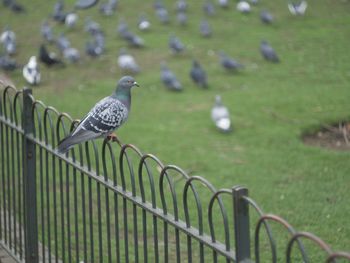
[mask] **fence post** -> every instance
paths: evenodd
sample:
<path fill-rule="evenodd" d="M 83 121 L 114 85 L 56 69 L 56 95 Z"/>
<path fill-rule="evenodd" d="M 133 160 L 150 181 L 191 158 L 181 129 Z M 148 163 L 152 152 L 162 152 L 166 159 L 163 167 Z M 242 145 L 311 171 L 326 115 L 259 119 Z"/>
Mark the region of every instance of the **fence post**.
<path fill-rule="evenodd" d="M 22 115 L 24 135 L 23 136 L 23 173 L 24 195 L 24 222 L 25 250 L 25 263 L 39 263 L 38 254 L 38 235 L 37 216 L 36 183 L 36 169 L 35 146 L 34 142 L 27 136 L 34 137 L 34 119 L 32 115 L 32 108 L 33 102 L 31 97 L 32 91 L 26 88 L 23 91 L 23 111 Z"/>
<path fill-rule="evenodd" d="M 244 201 L 241 197 L 244 196 L 248 196 L 248 189 L 241 186 L 237 186 L 232 189 L 233 192 L 234 216 L 235 250 L 236 248 L 236 262 L 241 263 L 246 262 L 251 262 L 250 257 L 250 241 L 249 218 L 249 207 L 248 203 Z"/>

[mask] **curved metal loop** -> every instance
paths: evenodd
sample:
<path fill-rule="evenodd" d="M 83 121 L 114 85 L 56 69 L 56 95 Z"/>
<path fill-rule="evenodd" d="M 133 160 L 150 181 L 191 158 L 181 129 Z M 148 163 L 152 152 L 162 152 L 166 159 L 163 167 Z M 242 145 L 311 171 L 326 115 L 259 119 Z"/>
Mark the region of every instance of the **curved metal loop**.
<path fill-rule="evenodd" d="M 298 232 L 294 234 L 289 241 L 287 246 L 286 257 L 286 262 L 289 263 L 291 262 L 291 255 L 292 247 L 295 241 L 302 237 L 310 240 L 317 244 L 320 248 L 326 252 L 327 252 L 328 255 L 332 254 L 332 251 L 330 247 L 321 239 L 315 235 L 311 233 L 307 232 Z"/>
<path fill-rule="evenodd" d="M 128 165 L 129 170 L 131 182 L 132 192 L 133 197 L 137 196 L 136 195 L 136 188 L 134 172 L 133 167 L 130 160 L 129 156 L 127 154 L 126 150 L 130 148 L 131 149 L 139 155 L 139 157 L 142 157 L 143 154 L 141 152 L 137 147 L 131 144 L 126 144 L 121 146 L 120 154 L 119 159 L 120 173 L 122 184 L 122 188 L 125 192 L 126 190 L 126 182 L 124 172 L 124 159 L 125 157 Z"/>
<path fill-rule="evenodd" d="M 145 166 L 146 168 L 149 181 L 150 185 L 151 197 L 152 208 L 156 209 L 156 195 L 154 179 L 152 172 L 150 171 L 148 166 L 146 162 L 147 159 L 150 159 L 156 162 L 157 165 L 163 170 L 164 166 L 162 162 L 155 156 L 151 154 L 146 154 L 141 157 L 138 170 L 139 180 L 140 191 L 142 202 L 146 202 L 145 192 L 143 184 L 143 167 Z"/>
<path fill-rule="evenodd" d="M 13 111 L 14 113 L 14 121 L 17 127 L 22 127 L 22 117 L 23 113 L 22 100 L 19 99 L 23 92 L 22 90 L 18 91 L 17 91 L 14 97 Z M 17 105 L 19 105 L 20 115 L 20 121 L 18 121 L 19 119 L 17 115 Z"/>
<path fill-rule="evenodd" d="M 12 122 L 14 122 L 13 111 L 13 102 L 11 98 L 12 95 L 9 93 L 12 89 L 16 94 L 18 90 L 11 86 L 8 86 L 4 89 L 3 94 L 3 108 L 4 106 L 3 114 L 5 118 Z M 10 117 L 8 114 L 7 110 L 10 110 Z M 9 106 L 6 104 L 9 103 Z"/>
<path fill-rule="evenodd" d="M 166 216 L 167 214 L 167 208 L 164 191 L 164 177 L 166 177 L 169 186 L 173 203 L 174 215 L 175 222 L 179 220 L 178 211 L 177 200 L 175 188 L 175 185 L 173 181 L 169 176 L 167 172 L 168 170 L 172 170 L 177 172 L 185 178 L 188 179 L 189 177 L 186 172 L 179 167 L 174 165 L 166 165 L 162 170 L 160 174 L 159 181 L 159 189 L 163 212 Z"/>
<path fill-rule="evenodd" d="M 265 220 L 263 223 L 267 234 L 269 239 L 271 249 L 272 257 L 272 262 L 277 262 L 277 256 L 276 243 L 273 237 L 272 231 L 270 226 Z M 242 196 L 242 199 L 245 201 L 255 209 L 259 216 L 260 217 L 261 217 L 265 214 L 264 213 L 262 210 L 254 200 L 247 196 Z"/>
<path fill-rule="evenodd" d="M 266 220 L 271 220 L 276 222 L 280 224 L 285 228 L 286 228 L 288 232 L 292 235 L 296 234 L 297 232 L 296 231 L 287 221 L 280 217 L 272 214 L 265 214 L 259 218 L 255 231 L 255 252 L 256 262 L 260 262 L 259 245 L 259 236 L 261 224 Z M 309 262 L 305 249 L 300 240 L 297 240 L 300 252 L 301 252 L 303 259 L 304 262 Z"/>
<path fill-rule="evenodd" d="M 68 119 L 71 122 L 69 123 L 73 123 L 73 119 L 69 114 L 65 113 L 60 113 L 56 122 L 56 138 L 58 143 L 61 139 L 60 133 L 61 129 L 60 129 L 62 125 L 62 129 L 64 133 L 64 136 L 62 136 L 62 140 L 63 138 L 63 137 L 67 136 L 67 130 L 66 126 L 64 122 L 64 118 Z"/>
<path fill-rule="evenodd" d="M 49 145 L 52 147 L 54 147 L 55 143 L 55 130 L 53 121 L 51 113 L 55 114 L 57 118 L 58 115 L 59 117 L 59 112 L 53 107 L 49 106 L 45 108 L 44 113 L 44 139 L 47 146 Z M 49 128 L 51 135 L 51 145 L 49 142 L 48 125 L 49 123 Z"/>
<path fill-rule="evenodd" d="M 337 251 L 339 252 L 334 252 L 330 255 L 328 257 L 325 262 L 326 263 L 331 263 L 335 262 L 334 260 L 338 258 L 339 259 L 341 258 L 346 259 L 350 261 L 350 253 L 341 251 Z"/>
<path fill-rule="evenodd" d="M 217 200 L 221 211 L 225 232 L 225 241 L 226 251 L 230 251 L 230 232 L 227 213 L 222 201 L 220 197 L 221 194 L 228 194 L 232 197 L 232 190 L 225 189 L 221 189 L 217 191 L 216 191 L 211 198 L 209 204 L 208 212 L 208 216 L 210 231 L 211 237 L 213 242 L 216 242 L 215 234 L 215 230 L 213 220 L 213 209 L 214 201 Z"/>
<path fill-rule="evenodd" d="M 107 150 L 108 148 L 109 155 L 111 162 L 112 166 L 113 182 L 115 187 L 117 184 L 117 178 L 116 159 L 113 150 L 109 141 L 104 140 L 102 147 L 102 158 L 103 170 L 103 174 L 105 181 L 108 181 L 108 172 L 106 158 Z"/>

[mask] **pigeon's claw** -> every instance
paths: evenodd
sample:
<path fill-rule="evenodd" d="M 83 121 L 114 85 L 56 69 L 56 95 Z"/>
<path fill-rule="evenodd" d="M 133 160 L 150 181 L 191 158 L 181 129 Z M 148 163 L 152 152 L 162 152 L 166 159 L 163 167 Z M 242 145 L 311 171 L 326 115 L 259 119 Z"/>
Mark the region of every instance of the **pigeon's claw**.
<path fill-rule="evenodd" d="M 114 133 L 112 133 L 106 137 L 106 140 L 108 141 L 117 142 L 120 146 L 121 144 L 121 143 L 116 134 Z"/>

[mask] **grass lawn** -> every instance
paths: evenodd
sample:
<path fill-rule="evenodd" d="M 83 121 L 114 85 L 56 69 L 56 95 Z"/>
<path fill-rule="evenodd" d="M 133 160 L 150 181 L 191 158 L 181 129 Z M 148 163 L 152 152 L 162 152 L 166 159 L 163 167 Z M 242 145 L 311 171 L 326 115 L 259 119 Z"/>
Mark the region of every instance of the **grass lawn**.
<path fill-rule="evenodd" d="M 80 19 L 76 28 L 71 30 L 53 22 L 55 34 L 65 31 L 73 46 L 83 50 L 86 40 L 91 37 L 83 30 L 85 16 L 90 16 L 100 23 L 106 35 L 106 52 L 101 58 L 93 59 L 84 56 L 80 64 L 70 64 L 63 68 L 47 68 L 41 65 L 42 83 L 37 87 L 33 87 L 34 96 L 61 111 L 67 112 L 74 118 L 80 118 L 101 98 L 111 93 L 122 74 L 117 65 L 118 50 L 126 44 L 117 36 L 116 31 L 119 19 L 124 18 L 132 31 L 143 37 L 147 46 L 143 49 L 128 49 L 136 58 L 143 71 L 135 78 L 142 87 L 133 89 L 133 103 L 130 119 L 117 133 L 123 142 L 137 145 L 142 151 L 155 154 L 165 163 L 177 164 L 190 174 L 203 176 L 218 188 L 228 188 L 238 184 L 248 186 L 251 196 L 267 211 L 275 213 L 285 218 L 298 229 L 313 232 L 330 244 L 335 249 L 350 250 L 350 171 L 349 152 L 340 152 L 307 146 L 301 141 L 301 136 L 305 131 L 315 130 L 318 126 L 350 118 L 350 57 L 349 46 L 350 2 L 346 0 L 310 0 L 305 17 L 293 17 L 287 9 L 287 1 L 261 0 L 249 15 L 242 15 L 235 10 L 235 1 L 231 1 L 229 10 L 216 8 L 216 15 L 207 18 L 214 32 L 211 39 L 203 39 L 199 34 L 199 23 L 204 15 L 201 8 L 202 1 L 189 1 L 188 26 L 182 27 L 176 23 L 173 1 L 164 1 L 171 14 L 171 25 L 161 25 L 155 17 L 151 1 L 130 0 L 121 2 L 115 15 L 108 17 L 100 15 L 97 8 L 79 12 Z M 24 65 L 31 55 L 36 55 L 41 42 L 40 31 L 41 22 L 53 9 L 54 1 L 22 1 L 27 9 L 27 14 L 15 15 L 1 6 L 0 15 L 1 26 L 9 25 L 17 34 L 18 48 L 17 61 Z M 229 107 L 232 117 L 234 132 L 230 134 L 222 134 L 216 130 L 210 119 L 210 112 L 216 94 L 221 94 L 224 104 Z M 165 89 L 160 81 L 160 61 L 165 61 L 176 74 L 185 87 L 183 93 L 174 93 Z M 202 91 L 194 85 L 189 77 L 192 58 L 198 59 L 207 72 L 210 88 Z M 227 73 L 220 67 L 218 56 L 214 53 L 221 49 L 245 65 L 245 69 L 236 74 Z M 261 39 L 266 39 L 276 50 L 281 60 L 281 64 L 272 64 L 263 60 L 259 52 L 259 47 Z M 168 38 L 171 32 L 175 33 L 187 47 L 186 53 L 175 57 L 168 49 Z M 146 33 L 138 32 L 136 25 L 140 12 L 146 13 L 152 22 L 152 30 Z M 267 26 L 260 23 L 259 14 L 264 7 L 270 10 L 276 18 L 274 24 Z M 21 71 L 7 73 L 19 89 L 25 85 Z M 65 2 L 67 11 L 73 4 L 72 0 Z"/>

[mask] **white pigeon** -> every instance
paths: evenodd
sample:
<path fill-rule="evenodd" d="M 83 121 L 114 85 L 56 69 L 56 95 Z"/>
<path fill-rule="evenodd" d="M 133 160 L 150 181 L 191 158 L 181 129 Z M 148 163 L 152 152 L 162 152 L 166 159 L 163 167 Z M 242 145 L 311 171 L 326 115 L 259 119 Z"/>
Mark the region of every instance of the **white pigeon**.
<path fill-rule="evenodd" d="M 304 0 L 302 0 L 302 1 L 298 3 L 290 2 L 288 4 L 288 8 L 291 14 L 296 15 L 304 15 L 308 5 L 307 6 L 307 2 Z"/>
<path fill-rule="evenodd" d="M 147 19 L 145 15 L 141 15 L 139 19 L 138 26 L 139 30 L 144 31 L 146 31 L 150 29 L 151 24 L 149 20 Z"/>
<path fill-rule="evenodd" d="M 41 77 L 41 76 L 38 63 L 37 62 L 36 56 L 31 56 L 33 57 L 30 57 L 28 64 L 26 64 L 23 68 L 23 75 L 27 82 L 32 85 L 36 85 L 40 83 Z"/>
<path fill-rule="evenodd" d="M 139 72 L 140 71 L 140 67 L 139 66 L 136 62 L 135 58 L 131 55 L 127 53 L 125 49 L 121 49 L 117 60 L 118 65 L 123 71 L 135 74 Z"/>
<path fill-rule="evenodd" d="M 222 103 L 221 97 L 220 95 L 216 95 L 215 99 L 215 103 L 211 111 L 211 117 L 217 128 L 221 131 L 226 132 L 230 132 L 231 130 L 231 121 L 229 112 L 227 108 Z"/>
<path fill-rule="evenodd" d="M 65 18 L 65 25 L 69 28 L 73 28 L 76 24 L 78 20 L 78 16 L 77 14 L 72 12 L 73 13 L 68 13 Z"/>
<path fill-rule="evenodd" d="M 244 13 L 249 13 L 251 10 L 250 4 L 248 2 L 244 1 L 239 1 L 241 2 L 238 2 L 236 7 L 239 12 Z"/>

